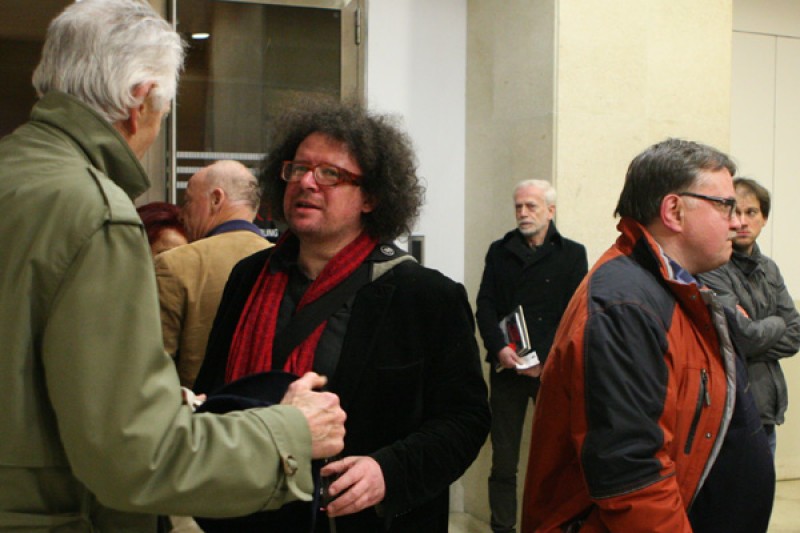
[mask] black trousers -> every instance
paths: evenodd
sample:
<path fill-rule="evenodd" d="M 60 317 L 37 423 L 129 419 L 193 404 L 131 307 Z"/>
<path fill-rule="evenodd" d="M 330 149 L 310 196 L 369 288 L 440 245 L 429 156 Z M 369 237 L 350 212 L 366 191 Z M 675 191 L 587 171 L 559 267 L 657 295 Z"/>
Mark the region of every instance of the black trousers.
<path fill-rule="evenodd" d="M 514 369 L 507 369 L 497 373 L 493 368 L 490 372 L 490 405 L 492 412 L 491 439 L 492 447 L 492 465 L 488 484 L 492 531 L 496 533 L 511 533 L 516 531 L 517 509 L 517 479 L 521 439 L 528 402 L 534 402 L 540 380 L 531 377 L 518 375 Z"/>

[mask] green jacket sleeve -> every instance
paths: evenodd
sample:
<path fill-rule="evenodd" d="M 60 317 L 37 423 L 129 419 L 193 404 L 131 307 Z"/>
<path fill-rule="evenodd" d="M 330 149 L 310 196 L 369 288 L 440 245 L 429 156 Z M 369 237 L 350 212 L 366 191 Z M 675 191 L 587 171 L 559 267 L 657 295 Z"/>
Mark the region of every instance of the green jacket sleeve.
<path fill-rule="evenodd" d="M 293 407 L 281 406 L 223 415 L 194 415 L 182 404 L 178 379 L 173 363 L 163 350 L 153 265 L 139 224 L 114 222 L 103 225 L 81 246 L 52 302 L 41 350 L 47 389 L 69 463 L 75 474 L 105 505 L 126 511 L 213 516 L 241 515 L 278 506 L 295 499 L 309 500 L 313 486 L 310 470 L 310 434 L 302 413 Z"/>

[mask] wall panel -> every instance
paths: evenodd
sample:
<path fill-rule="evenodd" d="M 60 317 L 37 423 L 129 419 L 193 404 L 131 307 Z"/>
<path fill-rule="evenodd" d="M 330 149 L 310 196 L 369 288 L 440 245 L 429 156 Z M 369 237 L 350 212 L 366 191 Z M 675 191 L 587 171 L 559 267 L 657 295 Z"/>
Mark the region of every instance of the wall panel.
<path fill-rule="evenodd" d="M 733 38 L 731 128 L 731 152 L 739 166 L 739 174 L 755 178 L 771 191 L 773 204 L 768 224 L 758 241 L 762 251 L 778 263 L 790 292 L 796 300 L 800 295 L 800 253 L 795 242 L 798 224 L 795 218 L 796 204 L 800 198 L 800 159 L 797 148 L 800 144 L 800 39 L 780 36 L 780 24 L 776 24 L 774 35 L 734 31 Z M 800 411 L 795 400 L 800 394 L 800 356 L 782 361 L 790 395 L 790 406 L 784 425 L 779 427 L 776 466 L 779 479 L 800 479 L 800 455 L 795 444 L 800 441 Z M 745 23 L 741 14 L 733 17 L 739 26 Z M 759 30 L 768 29 L 762 13 Z M 796 13 L 800 17 L 800 4 Z M 777 19 L 778 12 L 771 11 Z"/>

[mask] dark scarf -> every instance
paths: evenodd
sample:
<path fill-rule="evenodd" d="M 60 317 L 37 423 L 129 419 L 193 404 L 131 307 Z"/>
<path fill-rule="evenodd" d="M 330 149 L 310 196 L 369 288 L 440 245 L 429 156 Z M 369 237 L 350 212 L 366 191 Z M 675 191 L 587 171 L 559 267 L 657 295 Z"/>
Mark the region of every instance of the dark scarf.
<path fill-rule="evenodd" d="M 272 351 L 281 300 L 287 287 L 289 275 L 284 271 L 270 273 L 270 260 L 268 259 L 249 296 L 234 333 L 227 364 L 225 381 L 230 382 L 253 373 L 272 370 Z M 363 262 L 375 248 L 378 240 L 363 233 L 333 257 L 303 295 L 295 311 L 299 311 L 329 291 L 350 276 Z M 300 376 L 312 370 L 315 350 L 328 320 L 321 323 L 315 330 L 292 351 L 283 369 L 296 375 Z M 289 239 L 297 240 L 291 232 L 287 232 L 276 245 L 271 257 L 293 244 Z"/>

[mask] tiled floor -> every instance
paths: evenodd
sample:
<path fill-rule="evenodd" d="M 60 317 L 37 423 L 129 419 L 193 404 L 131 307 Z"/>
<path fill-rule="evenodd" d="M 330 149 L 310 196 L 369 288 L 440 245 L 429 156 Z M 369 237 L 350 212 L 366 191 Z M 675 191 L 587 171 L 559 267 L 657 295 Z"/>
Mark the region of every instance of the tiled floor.
<path fill-rule="evenodd" d="M 800 532 L 800 480 L 794 480 L 792 481 L 782 481 L 777 484 L 776 497 L 769 529 L 767 533 L 796 533 Z"/>
<path fill-rule="evenodd" d="M 800 533 L 800 479 L 791 481 L 782 481 L 777 484 L 776 497 L 771 521 L 768 533 Z M 462 513 L 451 513 L 449 533 L 489 533 L 489 528 L 487 524 L 469 515 Z"/>
<path fill-rule="evenodd" d="M 489 525 L 465 513 L 451 513 L 449 523 L 449 533 L 490 533 Z"/>

